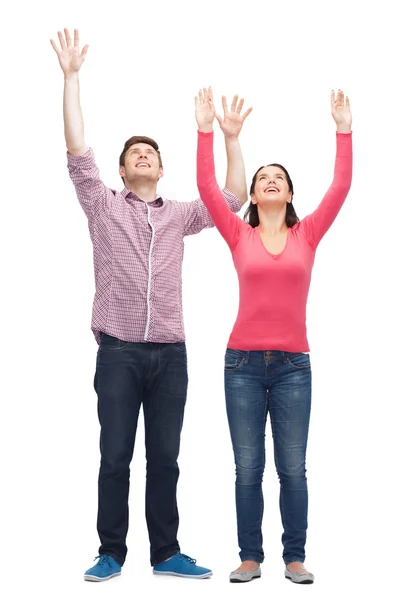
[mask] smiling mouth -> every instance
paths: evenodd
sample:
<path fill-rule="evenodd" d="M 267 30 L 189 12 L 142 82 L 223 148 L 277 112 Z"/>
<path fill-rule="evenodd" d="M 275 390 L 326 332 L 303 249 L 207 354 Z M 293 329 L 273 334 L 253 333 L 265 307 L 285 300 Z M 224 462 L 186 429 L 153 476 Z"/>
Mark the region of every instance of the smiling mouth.
<path fill-rule="evenodd" d="M 142 162 L 141 163 L 137 163 L 136 166 L 138 168 L 151 168 L 151 167 L 148 163 Z"/>
<path fill-rule="evenodd" d="M 276 187 L 272 186 L 268 188 L 266 188 L 265 193 L 270 193 L 274 192 L 278 193 L 279 191 L 280 190 Z"/>

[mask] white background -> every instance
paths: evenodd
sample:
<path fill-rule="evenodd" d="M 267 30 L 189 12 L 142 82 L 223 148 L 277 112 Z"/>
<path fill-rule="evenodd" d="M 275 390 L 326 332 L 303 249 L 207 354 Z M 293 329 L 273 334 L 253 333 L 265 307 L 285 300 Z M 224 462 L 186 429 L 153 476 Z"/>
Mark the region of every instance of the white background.
<path fill-rule="evenodd" d="M 409 229 L 410 49 L 406 2 L 233 2 L 165 2 L 39 2 L 6 3 L 2 13 L 1 70 L 2 309 L 1 446 L 1 595 L 5 598 L 100 598 L 227 597 L 291 598 L 301 593 L 320 599 L 390 595 L 398 599 L 408 597 L 410 527 L 409 374 L 410 356 Z M 336 129 L 328 108 L 331 88 L 341 88 L 351 97 L 354 135 L 354 175 L 351 191 L 342 212 L 318 249 L 308 306 L 308 328 L 313 371 L 313 402 L 307 466 L 310 496 L 307 567 L 315 572 L 318 581 L 303 591 L 283 578 L 277 481 L 273 464 L 271 434 L 267 428 L 263 578 L 246 586 L 229 586 L 228 573 L 238 565 L 234 497 L 234 464 L 225 415 L 222 358 L 237 311 L 237 280 L 228 249 L 215 229 L 187 239 L 184 268 L 184 304 L 190 382 L 180 459 L 179 505 L 181 520 L 179 539 L 183 551 L 214 570 L 214 578 L 204 581 L 152 577 L 144 513 L 145 469 L 142 418 L 139 427 L 132 470 L 129 551 L 122 577 L 103 584 L 85 584 L 81 578 L 97 553 L 96 517 L 99 432 L 93 383 L 96 346 L 90 327 L 94 287 L 91 244 L 86 222 L 67 173 L 62 118 L 63 76 L 49 41 L 63 27 L 80 28 L 80 41 L 91 45 L 81 73 L 81 96 L 88 144 L 94 149 L 103 179 L 111 187 L 123 188 L 117 164 L 125 140 L 136 133 L 154 137 L 160 144 L 166 173 L 158 190 L 167 197 L 185 201 L 197 198 L 195 174 L 196 129 L 193 98 L 200 86 L 212 85 L 219 109 L 221 95 L 239 93 L 254 108 L 241 135 L 248 180 L 260 165 L 279 161 L 288 168 L 294 182 L 296 211 L 301 218 L 315 208 L 332 180 Z M 225 161 L 223 137 L 218 129 L 215 145 L 218 180 L 224 185 Z"/>

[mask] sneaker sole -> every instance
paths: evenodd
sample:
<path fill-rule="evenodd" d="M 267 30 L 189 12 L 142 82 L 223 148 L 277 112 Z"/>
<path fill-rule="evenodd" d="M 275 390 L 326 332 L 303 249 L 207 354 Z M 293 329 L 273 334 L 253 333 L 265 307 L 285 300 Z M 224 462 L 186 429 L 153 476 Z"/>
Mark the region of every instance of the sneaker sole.
<path fill-rule="evenodd" d="M 91 575 L 85 575 L 84 578 L 85 581 L 98 582 L 100 582 L 108 580 L 114 577 L 119 576 L 122 574 L 120 573 L 116 573 L 105 577 L 101 578 Z"/>
<path fill-rule="evenodd" d="M 211 577 L 214 573 L 210 572 L 200 575 L 191 575 L 181 574 L 174 572 L 157 571 L 153 570 L 153 574 L 158 575 L 164 575 L 175 576 L 185 578 L 187 578 L 202 579 Z"/>

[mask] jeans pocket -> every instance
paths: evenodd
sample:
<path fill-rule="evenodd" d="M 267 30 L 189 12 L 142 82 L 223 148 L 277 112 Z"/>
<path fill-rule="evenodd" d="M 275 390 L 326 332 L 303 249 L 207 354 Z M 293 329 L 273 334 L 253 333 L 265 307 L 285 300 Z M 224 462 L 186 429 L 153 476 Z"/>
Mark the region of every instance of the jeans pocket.
<path fill-rule="evenodd" d="M 188 354 L 187 353 L 186 350 L 186 346 L 185 342 L 177 342 L 172 344 L 174 349 L 178 352 L 184 355 Z"/>
<path fill-rule="evenodd" d="M 131 342 L 124 341 L 103 332 L 101 332 L 100 339 L 100 350 L 105 351 L 119 351 L 125 349 Z"/>
<path fill-rule="evenodd" d="M 247 356 L 247 352 L 227 348 L 225 355 L 224 365 L 225 371 L 230 371 L 237 370 L 242 367 L 245 362 Z"/>
<path fill-rule="evenodd" d="M 298 370 L 311 369 L 310 357 L 308 353 L 289 353 L 286 358 L 287 363 L 292 367 Z"/>

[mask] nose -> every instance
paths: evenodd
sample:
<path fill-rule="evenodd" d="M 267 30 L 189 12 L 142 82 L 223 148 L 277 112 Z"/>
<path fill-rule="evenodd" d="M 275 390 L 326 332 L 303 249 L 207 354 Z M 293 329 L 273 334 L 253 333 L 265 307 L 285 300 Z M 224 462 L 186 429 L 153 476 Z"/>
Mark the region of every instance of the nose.
<path fill-rule="evenodd" d="M 147 159 L 147 155 L 143 153 L 141 153 L 139 157 L 140 158 L 142 158 Z"/>

